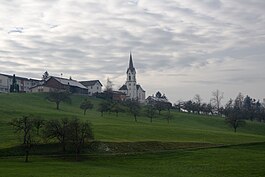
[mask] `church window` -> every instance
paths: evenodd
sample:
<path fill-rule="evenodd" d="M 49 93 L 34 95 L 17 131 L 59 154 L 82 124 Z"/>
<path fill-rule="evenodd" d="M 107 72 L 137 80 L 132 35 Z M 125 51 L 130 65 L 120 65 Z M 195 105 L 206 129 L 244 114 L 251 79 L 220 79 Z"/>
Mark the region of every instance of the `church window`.
<path fill-rule="evenodd" d="M 129 82 L 131 80 L 131 76 L 129 76 Z"/>
<path fill-rule="evenodd" d="M 128 85 L 131 86 L 131 84 Z"/>

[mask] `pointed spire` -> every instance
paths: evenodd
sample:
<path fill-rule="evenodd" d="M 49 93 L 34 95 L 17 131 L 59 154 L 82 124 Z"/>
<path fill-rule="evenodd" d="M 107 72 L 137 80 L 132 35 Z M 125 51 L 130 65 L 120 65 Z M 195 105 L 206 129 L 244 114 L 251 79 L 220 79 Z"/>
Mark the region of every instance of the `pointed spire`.
<path fill-rule="evenodd" d="M 130 58 L 129 65 L 129 69 L 133 69 L 134 67 L 133 66 L 132 55 L 130 51 Z"/>
<path fill-rule="evenodd" d="M 135 69 L 133 65 L 132 54 L 130 50 L 130 55 L 129 66 L 127 72 L 127 74 L 129 70 L 134 71 L 135 73 Z"/>

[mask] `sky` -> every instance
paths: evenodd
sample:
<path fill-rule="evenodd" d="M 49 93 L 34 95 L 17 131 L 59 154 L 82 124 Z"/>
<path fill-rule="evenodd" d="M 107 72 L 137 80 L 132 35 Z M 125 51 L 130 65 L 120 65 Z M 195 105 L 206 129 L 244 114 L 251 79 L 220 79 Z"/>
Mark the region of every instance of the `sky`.
<path fill-rule="evenodd" d="M 195 94 L 199 94 L 205 102 L 209 102 L 213 91 L 218 89 L 224 93 L 224 102 L 230 98 L 235 98 L 239 92 L 257 99 L 265 99 L 265 0 L 259 0 L 44 0 L 2 0 L 0 4 L 0 72 L 1 73 L 40 79 L 45 71 L 54 76 L 70 77 L 77 80 L 90 80 L 99 79 L 104 85 L 108 77 L 113 82 L 115 90 L 125 83 L 129 58 L 129 53 L 132 52 L 134 64 L 137 72 L 137 82 L 141 84 L 147 95 L 151 95 L 159 91 L 163 93 L 174 103 L 179 100 L 188 100 L 193 98 Z"/>

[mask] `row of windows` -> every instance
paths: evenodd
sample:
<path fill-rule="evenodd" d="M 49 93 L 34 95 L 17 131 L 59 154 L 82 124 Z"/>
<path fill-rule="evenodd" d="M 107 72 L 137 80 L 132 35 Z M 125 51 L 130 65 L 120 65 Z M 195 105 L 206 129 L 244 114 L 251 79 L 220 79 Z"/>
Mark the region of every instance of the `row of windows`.
<path fill-rule="evenodd" d="M 93 86 L 91 86 L 91 89 L 93 89 Z M 99 87 L 97 87 L 97 90 L 99 90 Z"/>

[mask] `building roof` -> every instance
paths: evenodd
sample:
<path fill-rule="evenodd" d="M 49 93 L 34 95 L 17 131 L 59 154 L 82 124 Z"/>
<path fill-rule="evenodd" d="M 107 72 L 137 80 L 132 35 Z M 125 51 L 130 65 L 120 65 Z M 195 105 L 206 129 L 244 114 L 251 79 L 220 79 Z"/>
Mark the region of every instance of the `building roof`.
<path fill-rule="evenodd" d="M 89 81 L 80 81 L 81 84 L 87 87 L 89 86 L 93 86 L 94 85 L 98 82 L 101 86 L 103 86 L 99 80 L 91 80 Z"/>
<path fill-rule="evenodd" d="M 147 100 L 152 101 L 166 102 L 171 103 L 165 98 L 160 98 L 153 96 L 148 96 Z"/>
<path fill-rule="evenodd" d="M 77 87 L 85 89 L 87 89 L 85 86 L 78 82 L 79 81 L 63 78 L 62 78 L 51 76 L 48 80 L 52 78 L 56 79 L 57 81 L 64 85 L 68 85 Z"/>
<path fill-rule="evenodd" d="M 130 53 L 129 67 L 127 70 L 127 74 L 129 71 L 135 72 L 136 72 L 136 71 L 133 65 L 132 54 Z"/>
<path fill-rule="evenodd" d="M 16 79 L 25 80 L 36 81 L 40 81 L 40 80 L 23 77 L 20 77 L 15 75 Z M 0 75 L 5 76 L 9 78 L 13 78 L 13 75 L 4 74 L 0 73 Z"/>
<path fill-rule="evenodd" d="M 142 92 L 145 92 L 139 84 L 138 85 L 137 83 L 136 88 L 138 91 L 140 88 L 144 91 Z"/>
<path fill-rule="evenodd" d="M 128 90 L 127 86 L 125 85 L 124 85 L 118 90 Z"/>

